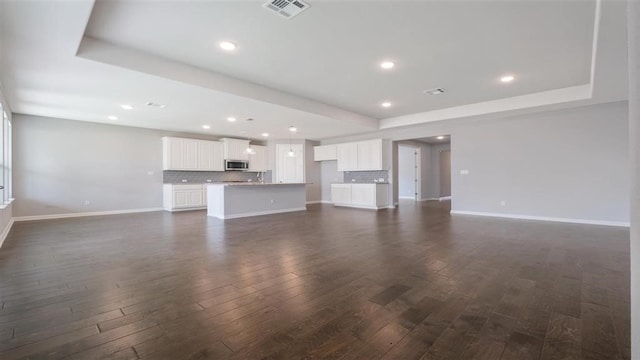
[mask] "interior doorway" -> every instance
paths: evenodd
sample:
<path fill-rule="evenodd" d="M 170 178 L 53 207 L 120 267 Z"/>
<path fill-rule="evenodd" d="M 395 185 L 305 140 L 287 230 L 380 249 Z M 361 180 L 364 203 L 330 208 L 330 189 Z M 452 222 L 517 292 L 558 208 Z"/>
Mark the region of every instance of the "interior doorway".
<path fill-rule="evenodd" d="M 394 175 L 394 191 L 397 202 L 406 204 L 424 201 L 423 206 L 449 206 L 453 191 L 452 186 L 452 167 L 451 137 L 447 135 L 437 135 L 432 137 L 408 139 L 398 141 L 396 166 L 397 164 L 397 179 Z M 432 203 L 426 203 L 430 201 L 436 201 L 442 204 Z"/>
<path fill-rule="evenodd" d="M 439 199 L 441 200 L 446 199 L 451 197 L 451 150 L 441 150 L 439 156 L 440 159 L 439 164 L 440 168 L 439 177 L 440 194 Z"/>
<path fill-rule="evenodd" d="M 420 175 L 421 171 L 420 167 L 421 163 L 420 158 L 420 148 L 415 146 L 399 144 L 398 149 L 398 195 L 400 199 L 410 199 L 418 202 L 421 198 L 421 188 Z"/>

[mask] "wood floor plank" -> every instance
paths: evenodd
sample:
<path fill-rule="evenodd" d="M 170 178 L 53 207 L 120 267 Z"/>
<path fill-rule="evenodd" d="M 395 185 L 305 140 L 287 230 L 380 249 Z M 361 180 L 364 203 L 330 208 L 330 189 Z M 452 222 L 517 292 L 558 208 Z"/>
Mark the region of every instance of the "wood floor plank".
<path fill-rule="evenodd" d="M 176 213 L 163 212 L 19 222 L 13 226 L 0 251 L 0 358 L 10 360 L 30 357 L 53 359 L 259 359 L 263 358 L 420 359 L 624 359 L 630 359 L 630 309 L 628 229 L 490 218 L 451 216 L 447 202 L 402 203 L 398 209 L 368 211 L 310 204 L 308 211 L 225 221 L 206 217 L 203 211 Z"/>

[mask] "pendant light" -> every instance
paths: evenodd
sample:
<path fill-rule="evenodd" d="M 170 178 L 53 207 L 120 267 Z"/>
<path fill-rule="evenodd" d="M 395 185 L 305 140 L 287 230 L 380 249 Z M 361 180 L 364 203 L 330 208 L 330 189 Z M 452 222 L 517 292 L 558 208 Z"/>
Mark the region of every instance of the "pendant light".
<path fill-rule="evenodd" d="M 288 156 L 291 157 L 295 157 L 295 153 L 292 149 L 292 134 L 297 130 L 292 124 L 289 128 L 290 134 L 290 148 L 288 152 Z"/>
<path fill-rule="evenodd" d="M 251 140 L 248 136 L 247 139 L 249 141 L 248 146 L 246 149 L 246 153 L 250 155 L 254 155 L 256 154 L 255 150 L 251 148 L 251 144 L 250 142 Z M 254 120 L 253 118 L 248 118 L 247 121 L 250 122 Z"/>

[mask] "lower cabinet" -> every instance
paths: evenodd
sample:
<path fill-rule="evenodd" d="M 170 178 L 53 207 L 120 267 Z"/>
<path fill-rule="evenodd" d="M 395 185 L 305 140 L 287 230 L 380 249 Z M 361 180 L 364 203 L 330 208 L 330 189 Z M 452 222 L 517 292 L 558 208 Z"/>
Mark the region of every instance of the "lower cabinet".
<path fill-rule="evenodd" d="M 163 184 L 163 208 L 168 211 L 176 211 L 202 209 L 205 209 L 207 205 L 206 200 L 206 185 L 200 184 Z"/>
<path fill-rule="evenodd" d="M 362 208 L 375 209 L 385 208 L 389 206 L 388 188 L 388 184 L 331 184 L 331 195 L 333 204 L 337 206 L 342 206 Z"/>

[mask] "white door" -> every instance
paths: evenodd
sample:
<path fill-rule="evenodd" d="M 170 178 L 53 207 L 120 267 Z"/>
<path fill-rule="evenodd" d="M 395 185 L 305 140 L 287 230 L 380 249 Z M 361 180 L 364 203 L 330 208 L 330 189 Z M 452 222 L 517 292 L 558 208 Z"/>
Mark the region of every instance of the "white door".
<path fill-rule="evenodd" d="M 302 144 L 276 144 L 276 183 L 304 183 L 304 150 Z M 289 155 L 289 150 L 293 150 L 294 156 Z"/>

